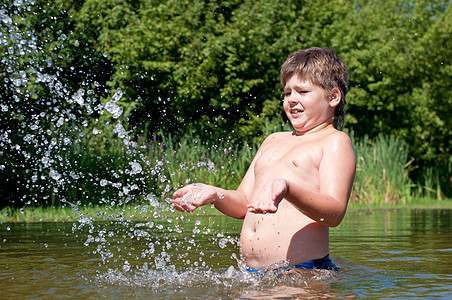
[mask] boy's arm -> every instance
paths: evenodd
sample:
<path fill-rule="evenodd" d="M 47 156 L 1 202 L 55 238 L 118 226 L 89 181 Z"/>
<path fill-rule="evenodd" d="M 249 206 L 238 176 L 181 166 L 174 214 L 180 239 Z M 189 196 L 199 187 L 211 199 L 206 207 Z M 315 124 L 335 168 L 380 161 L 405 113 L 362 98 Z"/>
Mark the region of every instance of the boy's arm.
<path fill-rule="evenodd" d="M 306 189 L 303 184 L 286 179 L 279 178 L 272 181 L 262 190 L 261 195 L 257 199 L 266 199 L 268 200 L 250 204 L 248 210 L 255 213 L 272 213 L 276 212 L 278 204 L 283 198 L 290 202 L 307 216 L 314 220 L 327 226 L 335 227 L 340 224 L 345 214 L 348 201 L 354 179 L 356 164 L 352 146 L 349 137 L 342 133 L 334 136 L 328 145 L 324 150 L 323 157 L 319 167 L 319 177 L 320 183 L 319 192 Z"/>
<path fill-rule="evenodd" d="M 243 219 L 247 212 L 247 201 L 246 196 L 237 190 L 227 190 L 219 189 L 221 196 L 214 204 L 215 208 L 222 212 L 224 214 L 231 217 L 238 219 Z"/>
<path fill-rule="evenodd" d="M 244 204 L 244 197 L 240 192 L 232 190 L 226 190 L 210 185 L 200 183 L 196 183 L 185 186 L 177 191 L 173 194 L 174 199 L 171 200 L 172 206 L 177 210 L 183 212 L 192 212 L 203 205 L 212 204 L 223 213 L 227 215 L 238 219 L 243 218 L 246 213 L 246 204 Z"/>
<path fill-rule="evenodd" d="M 227 190 L 217 187 L 198 183 L 188 185 L 176 191 L 173 195 L 174 199 L 171 200 L 172 206 L 177 210 L 183 212 L 192 212 L 199 207 L 210 203 L 214 205 L 218 210 L 227 215 L 239 219 L 243 219 L 248 211 L 247 207 L 254 185 L 254 166 L 257 154 L 250 165 L 237 190 Z"/>

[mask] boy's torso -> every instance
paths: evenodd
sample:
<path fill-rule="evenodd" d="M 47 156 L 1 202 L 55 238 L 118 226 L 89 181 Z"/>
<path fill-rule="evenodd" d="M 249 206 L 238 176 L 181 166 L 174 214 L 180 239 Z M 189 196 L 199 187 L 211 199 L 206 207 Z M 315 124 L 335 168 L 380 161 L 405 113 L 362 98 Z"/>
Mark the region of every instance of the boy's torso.
<path fill-rule="evenodd" d="M 289 202 L 283 199 L 280 204 L 276 213 L 263 215 L 259 214 L 248 213 L 244 220 L 241 237 L 241 249 L 247 265 L 252 268 L 262 268 L 285 259 L 292 264 L 296 264 L 322 257 L 328 254 L 328 227 L 318 223 L 303 214 Z M 255 162 L 254 170 L 255 180 L 255 187 L 250 202 L 257 196 L 264 185 L 275 178 L 283 178 L 302 185 L 306 188 L 313 191 L 319 191 L 319 168 L 322 158 L 323 150 L 328 144 L 328 137 L 338 131 L 332 128 L 318 133 L 301 136 L 296 136 L 289 132 L 276 133 L 268 137 L 261 147 Z"/>

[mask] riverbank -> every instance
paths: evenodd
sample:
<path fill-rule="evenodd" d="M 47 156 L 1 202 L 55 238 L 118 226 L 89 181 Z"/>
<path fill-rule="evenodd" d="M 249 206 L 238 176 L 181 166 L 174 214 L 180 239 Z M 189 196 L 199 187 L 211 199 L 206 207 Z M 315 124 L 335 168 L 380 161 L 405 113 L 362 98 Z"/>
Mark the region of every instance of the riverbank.
<path fill-rule="evenodd" d="M 135 219 L 137 220 L 180 215 L 181 213 L 170 210 L 169 207 L 162 207 L 159 209 L 148 209 L 148 207 L 142 205 L 134 206 L 133 205 L 121 207 L 97 206 L 87 206 L 73 207 L 69 206 L 47 207 L 29 207 L 17 208 L 6 207 L 0 210 L 0 223 L 15 222 L 44 222 L 77 221 L 81 219 L 100 220 L 106 220 Z M 441 200 L 421 198 L 415 199 L 408 204 L 391 204 L 387 203 L 373 204 L 357 203 L 353 202 L 349 204 L 348 212 L 361 211 L 369 211 L 385 209 L 452 209 L 452 199 L 445 199 Z M 204 207 L 195 212 L 195 215 L 217 215 L 222 214 L 214 208 Z"/>

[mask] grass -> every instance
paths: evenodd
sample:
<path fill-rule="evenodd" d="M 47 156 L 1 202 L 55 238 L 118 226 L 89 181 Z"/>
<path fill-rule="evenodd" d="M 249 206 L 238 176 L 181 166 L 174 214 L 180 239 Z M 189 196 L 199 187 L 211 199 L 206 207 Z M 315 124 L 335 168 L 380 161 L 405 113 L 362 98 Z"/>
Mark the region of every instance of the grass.
<path fill-rule="evenodd" d="M 81 206 L 61 205 L 63 206 L 43 207 L 30 207 L 16 208 L 6 207 L 0 210 L 0 222 L 30 222 L 53 221 L 76 221 L 81 219 L 104 220 L 137 219 L 154 218 L 164 216 L 169 216 L 174 213 L 167 210 L 157 210 L 148 206 L 140 205 L 133 206 L 131 205 L 127 205 L 120 207 L 114 207 L 106 205 L 92 206 Z M 212 211 L 217 211 L 213 209 Z"/>
<path fill-rule="evenodd" d="M 76 221 L 81 219 L 100 220 L 120 220 L 124 219 L 131 220 L 150 219 L 154 218 L 169 217 L 184 214 L 171 209 L 169 204 L 163 204 L 156 208 L 151 205 L 138 205 L 128 204 L 121 207 L 114 207 L 107 205 L 85 206 L 77 206 L 73 205 L 66 205 L 47 207 L 27 207 L 17 208 L 5 207 L 0 210 L 0 223 L 5 222 L 28 222 L 57 221 Z M 222 215 L 219 211 L 209 206 L 205 206 L 197 210 L 194 215 Z"/>
<path fill-rule="evenodd" d="M 374 204 L 359 202 L 350 202 L 348 206 L 348 211 L 360 210 L 364 209 L 368 210 L 383 209 L 391 209 L 395 208 L 406 209 L 452 209 L 452 199 L 447 199 L 439 200 L 432 198 L 414 198 L 407 204 L 379 203 L 381 204 L 372 203 Z"/>
<path fill-rule="evenodd" d="M 65 202 L 74 202 L 82 215 L 92 218 L 104 218 L 106 213 L 128 217 L 137 217 L 134 207 L 156 206 L 163 205 L 175 189 L 188 183 L 201 182 L 235 190 L 244 175 L 258 148 L 258 144 L 233 146 L 226 142 L 215 143 L 202 141 L 189 136 L 175 142 L 170 135 L 161 134 L 152 138 L 142 137 L 134 142 L 125 137 L 108 138 L 97 135 L 86 143 L 75 143 L 67 147 L 62 146 L 59 154 L 64 164 L 55 164 L 53 179 L 59 174 L 58 180 L 41 179 L 30 185 L 36 190 L 44 190 L 47 194 L 40 199 L 40 193 L 27 195 L 27 199 L 35 199 L 20 209 L 16 210 L 6 207 L 1 212 L 0 220 L 7 221 L 73 220 L 79 218 Z M 412 182 L 409 177 L 409 168 L 411 161 L 404 143 L 396 138 L 381 135 L 374 140 L 366 138 L 354 142 L 355 152 L 357 160 L 357 169 L 355 181 L 350 199 L 350 208 L 366 208 L 421 205 L 449 207 L 449 201 L 442 196 L 438 179 L 432 168 L 428 171 L 422 184 Z M 151 209 L 147 209 L 150 216 L 154 213 Z"/>
<path fill-rule="evenodd" d="M 39 206 L 58 206 L 61 201 L 75 201 L 81 205 L 97 205 L 110 204 L 121 205 L 133 201 L 145 202 L 150 196 L 165 199 L 176 188 L 191 182 L 200 181 L 232 189 L 237 187 L 254 155 L 255 148 L 247 145 L 232 146 L 225 142 L 210 143 L 188 136 L 176 142 L 170 135 L 165 136 L 161 134 L 155 138 L 142 137 L 133 142 L 124 132 L 121 136 L 112 136 L 94 135 L 87 130 L 82 138 L 76 142 L 67 145 L 61 140 L 41 158 L 42 153 L 36 154 L 36 166 L 27 166 L 26 171 L 20 174 L 23 188 L 17 189 L 22 195 L 15 197 L 16 204 L 20 200 L 24 205 Z M 40 162 L 44 160 L 49 161 L 51 157 L 58 157 L 59 161 L 53 160 L 51 166 L 43 168 Z M 62 140 L 72 133 L 62 134 Z M 70 141 L 77 139 L 71 136 Z M 105 130 L 108 134 L 113 130 Z M 28 170 L 40 170 L 35 172 Z"/>
<path fill-rule="evenodd" d="M 122 207 L 100 206 L 77 206 L 75 209 L 69 205 L 64 206 L 48 207 L 30 207 L 16 208 L 6 207 L 0 210 L 0 223 L 20 222 L 67 221 L 77 221 L 83 218 L 87 218 L 93 220 L 117 220 L 124 219 L 131 220 L 150 219 L 160 217 L 168 217 L 180 215 L 181 213 L 162 208 L 157 210 L 152 207 L 141 205 L 126 205 Z M 452 199 L 447 199 L 440 201 L 435 199 L 421 198 L 416 198 L 409 205 L 403 204 L 393 204 L 389 203 L 379 204 L 374 204 L 355 202 L 349 203 L 348 211 L 384 209 L 392 209 L 396 208 L 405 209 L 452 209 Z M 222 215 L 216 209 L 206 206 L 196 211 L 194 214 Z"/>
<path fill-rule="evenodd" d="M 367 138 L 361 141 L 355 143 L 355 153 L 357 161 L 357 167 L 355 181 L 350 201 L 353 203 L 358 202 L 365 205 L 400 204 L 410 204 L 414 198 L 412 191 L 413 184 L 409 178 L 408 169 L 410 162 L 408 158 L 408 151 L 403 142 L 392 136 L 387 137 L 380 134 L 374 141 Z"/>

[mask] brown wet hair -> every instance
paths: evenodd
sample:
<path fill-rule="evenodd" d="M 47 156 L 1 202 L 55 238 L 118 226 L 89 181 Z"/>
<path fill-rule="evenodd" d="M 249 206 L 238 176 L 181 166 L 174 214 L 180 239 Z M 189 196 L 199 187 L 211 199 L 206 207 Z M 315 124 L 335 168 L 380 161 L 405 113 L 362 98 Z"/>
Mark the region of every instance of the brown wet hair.
<path fill-rule="evenodd" d="M 345 97 L 348 91 L 348 70 L 343 60 L 337 56 L 335 51 L 330 49 L 314 47 L 293 52 L 284 63 L 281 69 L 280 78 L 283 88 L 292 76 L 297 75 L 300 79 L 308 81 L 320 87 L 329 95 L 334 88 L 339 88 L 341 95 L 341 102 L 337 105 L 333 122 L 333 126 L 337 129 L 342 129 L 344 124 L 345 116 L 344 108 L 346 104 Z"/>

